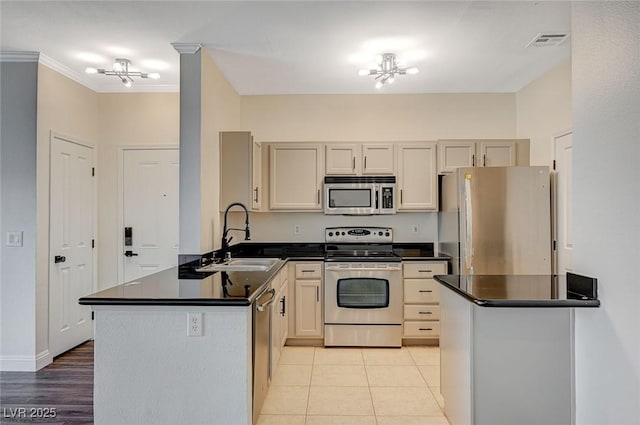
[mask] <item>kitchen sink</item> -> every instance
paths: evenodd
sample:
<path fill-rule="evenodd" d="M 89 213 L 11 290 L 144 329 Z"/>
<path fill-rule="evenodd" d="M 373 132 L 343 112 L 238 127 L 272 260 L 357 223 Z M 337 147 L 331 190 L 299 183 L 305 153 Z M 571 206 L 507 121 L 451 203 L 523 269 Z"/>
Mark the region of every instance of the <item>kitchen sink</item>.
<path fill-rule="evenodd" d="M 214 263 L 195 270 L 199 272 L 222 271 L 258 271 L 265 272 L 271 269 L 281 259 L 277 258 L 234 258 L 221 263 Z"/>

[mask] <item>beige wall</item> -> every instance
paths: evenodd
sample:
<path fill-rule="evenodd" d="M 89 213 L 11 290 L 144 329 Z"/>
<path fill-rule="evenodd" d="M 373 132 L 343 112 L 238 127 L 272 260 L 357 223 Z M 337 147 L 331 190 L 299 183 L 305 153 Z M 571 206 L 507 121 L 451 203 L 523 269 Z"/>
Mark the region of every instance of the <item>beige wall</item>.
<path fill-rule="evenodd" d="M 516 93 L 516 134 L 518 138 L 530 138 L 530 157 L 531 165 L 545 165 L 550 166 L 553 158 L 553 138 L 560 133 L 571 129 L 572 121 L 571 110 L 572 106 L 571 79 L 571 61 L 569 60 L 545 74 Z"/>
<path fill-rule="evenodd" d="M 501 94 L 424 94 L 402 95 L 314 95 L 242 96 L 242 128 L 251 131 L 258 141 L 425 141 L 446 138 L 515 138 L 515 93 Z M 437 241 L 437 213 L 400 213 L 393 216 L 379 217 L 360 217 L 326 216 L 320 212 L 300 213 L 267 213 L 251 214 L 253 241 L 322 241 L 324 237 L 323 229 L 330 226 L 351 225 L 392 226 L 396 231 L 395 238 L 399 241 Z M 416 234 L 409 231 L 414 224 L 419 224 L 420 232 Z M 293 234 L 294 223 L 301 226 L 300 234 Z M 238 215 L 234 214 L 234 224 L 238 219 Z"/>
<path fill-rule="evenodd" d="M 39 63 L 38 70 L 37 144 L 37 222 L 36 277 L 37 281 L 36 296 L 36 354 L 48 348 L 48 320 L 49 256 L 49 174 L 50 134 L 54 132 L 94 147 L 95 153 L 99 142 L 99 127 L 98 94 L 51 69 Z"/>
<path fill-rule="evenodd" d="M 179 146 L 179 93 L 102 93 L 97 95 L 99 120 L 98 129 L 99 138 L 97 171 L 99 200 L 98 205 L 98 231 L 97 246 L 99 255 L 98 264 L 98 287 L 102 289 L 118 284 L 119 253 L 119 239 L 122 235 L 123 230 L 119 228 L 119 218 L 122 214 L 118 195 L 122 148 L 133 146 Z"/>
<path fill-rule="evenodd" d="M 242 128 L 251 130 L 259 141 L 398 141 L 433 140 L 441 138 L 512 138 L 516 136 L 515 117 L 515 95 L 511 93 L 495 94 L 423 94 L 401 95 L 294 95 L 272 96 L 242 96 Z"/>
<path fill-rule="evenodd" d="M 202 51 L 202 75 L 201 82 L 202 86 L 201 133 L 201 227 L 201 254 L 219 247 L 221 234 L 220 230 L 219 197 L 219 132 L 240 130 L 240 97 L 214 63 L 206 51 Z"/>

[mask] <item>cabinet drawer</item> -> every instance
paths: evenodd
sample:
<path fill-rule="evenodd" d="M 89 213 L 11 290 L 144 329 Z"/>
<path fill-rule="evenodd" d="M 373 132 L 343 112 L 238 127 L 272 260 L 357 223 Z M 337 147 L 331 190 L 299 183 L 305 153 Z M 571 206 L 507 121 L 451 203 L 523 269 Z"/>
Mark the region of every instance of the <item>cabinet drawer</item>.
<path fill-rule="evenodd" d="M 447 273 L 447 265 L 442 263 L 428 263 L 408 262 L 403 263 L 403 276 L 406 278 L 430 278 L 434 275 Z"/>
<path fill-rule="evenodd" d="M 322 270 L 322 262 L 316 263 L 308 263 L 296 264 L 295 269 L 295 278 L 321 278 Z"/>
<path fill-rule="evenodd" d="M 434 279 L 404 279 L 404 299 L 405 303 L 439 303 L 439 285 Z"/>
<path fill-rule="evenodd" d="M 439 321 L 404 321 L 404 337 L 439 337 L 440 333 L 440 325 Z"/>
<path fill-rule="evenodd" d="M 426 321 L 439 320 L 440 316 L 440 307 L 437 305 L 404 305 L 404 320 L 422 320 Z"/>

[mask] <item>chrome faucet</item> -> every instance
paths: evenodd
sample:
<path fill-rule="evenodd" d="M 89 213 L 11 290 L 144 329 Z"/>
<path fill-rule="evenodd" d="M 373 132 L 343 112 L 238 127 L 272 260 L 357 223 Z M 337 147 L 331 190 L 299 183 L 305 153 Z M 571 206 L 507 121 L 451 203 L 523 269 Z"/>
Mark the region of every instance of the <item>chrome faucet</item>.
<path fill-rule="evenodd" d="M 238 202 L 234 202 L 227 207 L 225 211 L 224 218 L 224 224 L 221 245 L 221 253 L 223 259 L 230 259 L 230 248 L 229 244 L 233 237 L 227 238 L 229 231 L 233 230 L 236 231 L 245 231 L 245 240 L 250 240 L 249 217 L 248 210 L 244 204 Z M 245 214 L 245 229 L 235 228 L 227 228 L 227 216 L 230 209 L 235 206 L 239 206 L 244 210 Z"/>

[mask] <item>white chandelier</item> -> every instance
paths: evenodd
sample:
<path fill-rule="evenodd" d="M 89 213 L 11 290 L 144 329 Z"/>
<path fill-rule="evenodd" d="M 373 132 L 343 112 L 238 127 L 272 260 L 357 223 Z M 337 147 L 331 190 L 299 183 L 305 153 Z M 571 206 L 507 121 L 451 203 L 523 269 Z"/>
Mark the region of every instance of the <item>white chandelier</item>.
<path fill-rule="evenodd" d="M 129 88 L 132 86 L 133 78 L 131 77 L 136 77 L 146 79 L 148 78 L 153 79 L 159 79 L 160 75 L 157 73 L 146 73 L 135 71 L 129 71 L 130 60 L 125 58 L 116 58 L 111 70 L 99 69 L 89 67 L 84 70 L 88 74 L 103 74 L 109 76 L 115 76 L 119 78 L 125 87 Z"/>
<path fill-rule="evenodd" d="M 359 76 L 375 76 L 376 83 L 375 87 L 379 88 L 388 83 L 390 84 L 394 82 L 396 75 L 416 74 L 420 71 L 415 67 L 408 67 L 410 68 L 399 67 L 396 58 L 396 54 L 392 53 L 384 53 L 379 57 L 377 69 L 363 69 L 359 71 Z"/>

